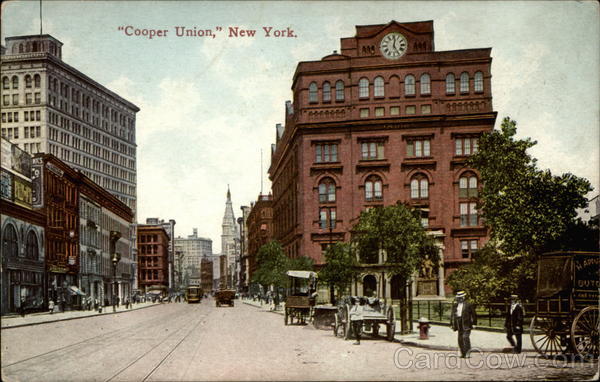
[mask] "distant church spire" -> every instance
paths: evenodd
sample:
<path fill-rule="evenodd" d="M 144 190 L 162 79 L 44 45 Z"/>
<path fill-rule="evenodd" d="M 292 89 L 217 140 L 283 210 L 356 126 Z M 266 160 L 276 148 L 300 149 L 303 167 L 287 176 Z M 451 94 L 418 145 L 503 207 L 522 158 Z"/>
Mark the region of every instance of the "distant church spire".
<path fill-rule="evenodd" d="M 227 200 L 230 201 L 231 199 L 231 195 L 229 185 L 228 183 L 227 198 Z"/>

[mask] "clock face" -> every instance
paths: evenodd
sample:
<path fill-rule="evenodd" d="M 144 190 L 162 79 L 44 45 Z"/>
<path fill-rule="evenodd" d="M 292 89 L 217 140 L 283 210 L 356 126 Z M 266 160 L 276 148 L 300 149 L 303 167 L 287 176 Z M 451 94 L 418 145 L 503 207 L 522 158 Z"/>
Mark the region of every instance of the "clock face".
<path fill-rule="evenodd" d="M 397 59 L 403 56 L 407 49 L 408 44 L 406 38 L 401 34 L 397 32 L 392 32 L 383 37 L 380 44 L 380 49 L 385 58 L 392 59 Z"/>

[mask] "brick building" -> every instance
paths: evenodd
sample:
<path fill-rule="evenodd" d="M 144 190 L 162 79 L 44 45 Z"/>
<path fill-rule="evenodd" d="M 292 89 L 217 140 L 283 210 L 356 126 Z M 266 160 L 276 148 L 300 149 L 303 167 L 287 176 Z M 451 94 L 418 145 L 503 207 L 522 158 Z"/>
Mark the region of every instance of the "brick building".
<path fill-rule="evenodd" d="M 444 278 L 462 263 L 469 262 L 473 253 L 484 244 L 488 236 L 475 207 L 479 184 L 479 174 L 465 165 L 467 157 L 477 150 L 478 136 L 494 127 L 496 115 L 492 108 L 491 79 L 491 48 L 435 51 L 433 21 L 402 23 L 393 21 L 388 24 L 357 26 L 355 37 L 341 38 L 341 51 L 325 56 L 319 61 L 299 62 L 292 81 L 293 102 L 286 102 L 285 125 L 277 125 L 269 172 L 273 191 L 274 237 L 281 242 L 289 257 L 310 256 L 318 264 L 323 264 L 323 251 L 332 241 L 350 241 L 350 232 L 362 210 L 402 201 L 421 209 L 423 225 L 439 240 L 442 264 L 428 288 L 420 290 L 415 282 L 414 295 L 444 295 Z M 366 264 L 353 292 L 361 294 L 367 289 L 374 290 L 382 297 L 398 298 L 394 280 L 386 274 L 380 258 L 378 264 Z"/>
<path fill-rule="evenodd" d="M 138 225 L 138 285 L 139 289 L 145 292 L 149 290 L 155 290 L 160 291 L 166 294 L 169 286 L 169 237 L 165 229 L 160 225 L 155 226 L 149 225 Z"/>
<path fill-rule="evenodd" d="M 247 254 L 248 280 L 252 281 L 252 276 L 257 268 L 257 256 L 259 248 L 273 239 L 273 210 L 272 208 L 273 198 L 271 194 L 267 195 L 260 194 L 256 202 L 252 204 L 247 220 L 248 242 Z"/>

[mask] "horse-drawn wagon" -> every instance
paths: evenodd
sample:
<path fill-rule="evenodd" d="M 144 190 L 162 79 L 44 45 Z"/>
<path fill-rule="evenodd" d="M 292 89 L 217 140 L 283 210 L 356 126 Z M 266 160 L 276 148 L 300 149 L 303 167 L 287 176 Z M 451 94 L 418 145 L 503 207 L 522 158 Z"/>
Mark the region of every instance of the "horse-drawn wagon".
<path fill-rule="evenodd" d="M 600 252 L 553 252 L 541 255 L 538 261 L 536 313 L 531 322 L 530 331 L 531 340 L 534 347 L 540 354 L 546 357 L 553 357 L 561 354 L 568 353 L 585 358 L 598 358 L 599 350 L 599 331 L 600 327 L 599 314 L 600 262 Z"/>

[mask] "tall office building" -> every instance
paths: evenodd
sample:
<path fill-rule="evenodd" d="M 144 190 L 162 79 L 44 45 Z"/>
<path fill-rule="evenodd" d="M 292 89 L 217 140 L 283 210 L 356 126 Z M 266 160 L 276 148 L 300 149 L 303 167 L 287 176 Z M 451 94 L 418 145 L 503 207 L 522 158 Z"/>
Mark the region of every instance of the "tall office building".
<path fill-rule="evenodd" d="M 197 228 L 193 228 L 193 234 L 189 235 L 185 238 L 178 237 L 174 239 L 176 253 L 181 252 L 181 256 L 176 263 L 176 272 L 181 272 L 181 281 L 186 285 L 186 280 L 190 280 L 191 276 L 192 270 L 198 270 L 200 273 L 201 262 L 204 258 L 205 261 L 212 261 L 212 240 L 208 238 L 199 237 Z M 212 289 L 212 269 L 211 267 L 210 277 L 211 279 L 209 283 Z"/>
<path fill-rule="evenodd" d="M 31 155 L 40 152 L 51 153 L 74 169 L 82 171 L 86 176 L 118 198 L 136 213 L 136 142 L 135 119 L 139 108 L 62 60 L 62 42 L 49 35 L 6 37 L 6 46 L 1 56 L 1 135 Z"/>

